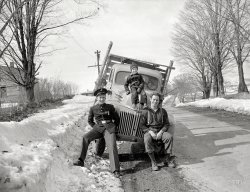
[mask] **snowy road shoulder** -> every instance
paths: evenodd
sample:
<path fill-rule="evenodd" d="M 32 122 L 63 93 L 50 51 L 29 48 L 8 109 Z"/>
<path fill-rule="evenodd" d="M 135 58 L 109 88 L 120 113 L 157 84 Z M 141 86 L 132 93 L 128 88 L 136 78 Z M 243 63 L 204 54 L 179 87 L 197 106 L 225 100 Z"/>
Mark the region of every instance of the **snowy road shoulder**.
<path fill-rule="evenodd" d="M 89 107 L 93 104 L 94 98 L 85 96 L 77 96 L 70 100 L 66 100 L 64 105 L 59 108 L 50 110 L 35 114 L 28 118 L 20 122 L 0 122 L 0 191 L 32 191 L 58 191 L 77 191 L 82 188 L 86 191 L 122 191 L 119 179 L 116 179 L 110 174 L 108 161 L 103 160 L 96 162 L 91 150 L 91 145 L 88 159 L 86 160 L 94 164 L 89 168 L 72 167 L 72 161 L 78 157 L 81 149 L 82 135 L 90 128 L 86 122 L 86 117 Z M 104 170 L 99 173 L 98 170 Z"/>
<path fill-rule="evenodd" d="M 234 112 L 241 114 L 250 115 L 250 99 L 230 99 L 218 98 L 214 98 L 212 99 L 205 99 L 187 103 L 180 103 L 177 105 L 175 106 L 179 107 L 186 106 L 205 107 L 209 107 L 215 109 L 223 110 L 227 111 Z"/>

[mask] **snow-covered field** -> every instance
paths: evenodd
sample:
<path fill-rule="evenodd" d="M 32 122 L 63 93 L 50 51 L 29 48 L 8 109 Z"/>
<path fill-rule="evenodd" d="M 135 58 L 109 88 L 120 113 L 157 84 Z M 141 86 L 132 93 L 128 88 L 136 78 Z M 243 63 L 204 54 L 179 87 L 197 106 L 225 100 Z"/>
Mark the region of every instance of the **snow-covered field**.
<path fill-rule="evenodd" d="M 98 158 L 93 154 L 91 145 L 86 161 L 86 168 L 72 166 L 74 160 L 78 158 L 81 150 L 82 136 L 90 127 L 87 123 L 86 118 L 89 108 L 94 103 L 94 97 L 82 96 L 79 95 L 70 100 L 65 100 L 63 106 L 59 108 L 45 111 L 35 114 L 20 122 L 0 122 L 0 192 L 7 192 L 11 191 L 20 192 L 41 192 L 45 191 L 52 192 L 58 192 L 97 191 L 122 191 L 120 180 L 114 177 L 109 170 L 109 161 Z"/>

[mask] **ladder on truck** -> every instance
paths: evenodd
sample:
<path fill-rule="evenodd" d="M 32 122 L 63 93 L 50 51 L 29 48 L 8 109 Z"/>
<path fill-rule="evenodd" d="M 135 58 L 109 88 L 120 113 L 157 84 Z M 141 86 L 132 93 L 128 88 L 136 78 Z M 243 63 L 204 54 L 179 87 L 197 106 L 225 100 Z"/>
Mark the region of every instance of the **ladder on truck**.
<path fill-rule="evenodd" d="M 123 56 L 116 55 L 114 54 L 110 54 L 110 51 L 113 44 L 114 43 L 110 42 L 102 67 L 97 80 L 96 83 L 95 89 L 96 89 L 103 86 L 103 84 L 102 83 L 108 80 L 112 66 L 115 64 L 131 64 L 134 62 L 140 67 L 151 69 L 159 71 L 162 75 L 162 83 L 160 91 L 161 91 L 162 94 L 164 91 L 165 85 L 168 83 L 170 75 L 172 69 L 176 69 L 173 66 L 173 61 L 171 60 L 169 64 L 169 66 L 164 65 L 146 61 L 138 60 L 140 59 L 135 59 Z"/>

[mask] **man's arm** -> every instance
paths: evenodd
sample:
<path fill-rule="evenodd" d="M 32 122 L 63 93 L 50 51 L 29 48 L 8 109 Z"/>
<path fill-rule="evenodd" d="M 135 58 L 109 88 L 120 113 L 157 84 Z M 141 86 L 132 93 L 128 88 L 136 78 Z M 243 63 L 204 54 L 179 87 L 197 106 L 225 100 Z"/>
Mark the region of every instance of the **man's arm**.
<path fill-rule="evenodd" d="M 88 118 L 88 122 L 91 127 L 93 127 L 95 125 L 94 118 L 93 107 L 91 107 L 89 111 Z"/>
<path fill-rule="evenodd" d="M 170 127 L 170 123 L 168 117 L 167 111 L 164 109 L 162 109 L 163 115 L 163 128 L 161 130 L 162 132 L 166 132 L 169 128 Z"/>
<path fill-rule="evenodd" d="M 139 125 L 143 132 L 145 133 L 149 131 L 149 128 L 147 126 L 147 111 L 143 111 L 140 119 Z"/>
<path fill-rule="evenodd" d="M 111 117 L 114 121 L 114 123 L 117 127 L 119 125 L 120 119 L 119 115 L 118 114 L 113 105 L 111 105 L 111 111 L 110 109 L 111 115 Z"/>

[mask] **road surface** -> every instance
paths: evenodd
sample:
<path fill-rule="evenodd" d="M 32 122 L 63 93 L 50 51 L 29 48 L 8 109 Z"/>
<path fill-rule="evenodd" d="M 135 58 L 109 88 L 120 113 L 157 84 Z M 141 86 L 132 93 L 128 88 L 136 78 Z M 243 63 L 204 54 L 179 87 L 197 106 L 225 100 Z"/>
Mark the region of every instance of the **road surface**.
<path fill-rule="evenodd" d="M 250 159 L 250 117 L 229 112 L 206 109 L 192 108 L 176 108 L 166 107 L 167 111 L 175 116 L 176 124 L 176 129 L 174 139 L 174 153 L 178 158 L 179 167 L 175 169 L 166 167 L 161 167 L 160 171 L 156 172 L 152 172 L 150 163 L 147 158 L 140 160 L 121 162 L 123 169 L 123 175 L 121 179 L 123 184 L 124 190 L 128 192 L 151 191 L 155 191 L 164 192 L 169 191 L 173 192 L 184 191 L 186 192 L 191 191 L 212 191 L 225 192 L 223 191 L 245 192 L 249 191 L 250 185 L 250 164 L 248 163 Z M 130 144 L 122 144 L 121 152 L 129 152 Z"/>

